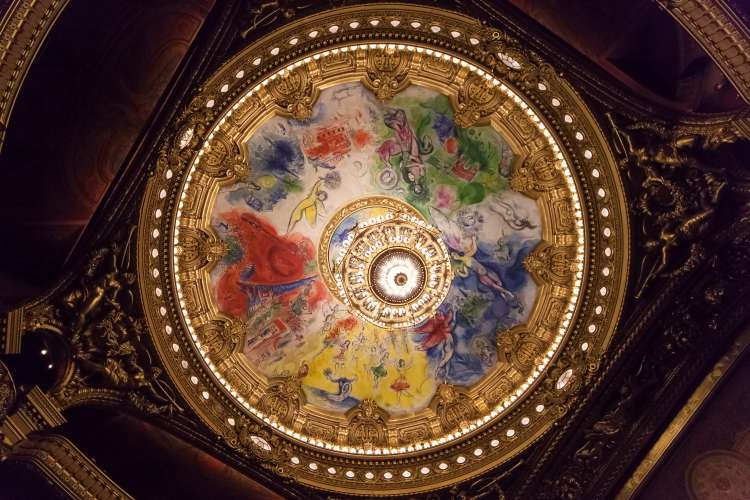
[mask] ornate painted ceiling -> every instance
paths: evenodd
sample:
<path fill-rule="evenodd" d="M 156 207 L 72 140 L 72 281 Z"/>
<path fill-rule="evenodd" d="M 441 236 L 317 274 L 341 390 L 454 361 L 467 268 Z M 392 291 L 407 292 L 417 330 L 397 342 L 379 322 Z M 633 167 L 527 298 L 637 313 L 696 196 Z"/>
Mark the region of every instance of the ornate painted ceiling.
<path fill-rule="evenodd" d="M 139 228 L 140 280 L 147 319 L 181 392 L 214 431 L 251 452 L 263 454 L 298 480 L 330 490 L 364 494 L 376 483 L 382 493 L 425 491 L 507 461 L 545 432 L 567 410 L 606 350 L 622 304 L 629 249 L 625 204 L 611 152 L 583 103 L 543 60 L 522 50 L 518 41 L 466 17 L 412 7 L 395 16 L 380 6 L 335 11 L 295 23 L 241 51 L 207 82 L 176 129 L 175 141 L 164 147 L 143 203 Z M 198 365 L 181 353 L 193 351 L 204 361 Z M 493 58 L 478 61 L 475 46 Z"/>
<path fill-rule="evenodd" d="M 665 90 L 646 77 L 637 79 L 626 48 L 602 56 L 587 36 L 578 41 L 589 62 L 534 25 L 509 3 L 504 10 L 479 2 L 459 9 L 403 4 L 340 6 L 315 13 L 313 6 L 272 4 L 251 7 L 231 4 L 213 8 L 161 105 L 92 223 L 89 251 L 72 255 L 71 271 L 46 293 L 3 315 L 3 443 L 14 462 L 36 464 L 40 455 L 75 457 L 70 481 L 52 480 L 68 492 L 118 498 L 144 486 L 117 475 L 127 465 L 101 457 L 111 476 L 91 465 L 99 445 L 81 437 L 87 420 L 102 419 L 101 427 L 146 436 L 167 431 L 187 441 L 208 468 L 230 467 L 227 490 L 249 488 L 234 468 L 256 481 L 252 494 L 274 493 L 286 497 L 432 495 L 436 497 L 601 498 L 638 491 L 642 480 L 628 476 L 643 456 L 664 453 L 648 447 L 745 323 L 747 212 L 750 177 L 744 169 L 748 127 L 739 94 L 723 86 L 700 102 Z M 741 81 L 740 65 L 711 53 L 732 82 Z M 112 415 L 124 410 L 147 418 L 155 427 L 144 428 Z M 684 5 L 673 14 L 684 23 L 696 12 Z M 551 31 L 570 38 L 565 23 L 548 22 Z M 682 82 L 689 71 L 687 62 L 672 68 Z M 722 80 L 708 64 L 703 82 Z M 603 70 L 625 77 L 617 85 Z"/>

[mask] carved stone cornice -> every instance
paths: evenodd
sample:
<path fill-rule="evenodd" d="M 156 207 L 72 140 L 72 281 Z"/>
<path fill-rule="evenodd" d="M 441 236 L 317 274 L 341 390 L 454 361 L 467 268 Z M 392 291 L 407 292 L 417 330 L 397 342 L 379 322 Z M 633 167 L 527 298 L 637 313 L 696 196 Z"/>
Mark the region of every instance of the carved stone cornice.
<path fill-rule="evenodd" d="M 72 498 L 79 499 L 129 499 L 133 498 L 104 473 L 100 468 L 69 440 L 63 436 L 52 434 L 35 436 L 18 445 L 8 460 L 27 463 L 32 465 L 36 468 L 51 482 Z"/>
<path fill-rule="evenodd" d="M 0 319 L 0 349 L 3 354 L 11 354 L 20 352 L 23 327 L 23 309 L 16 309 L 8 312 L 6 316 Z"/>
<path fill-rule="evenodd" d="M 8 415 L 16 400 L 16 388 L 11 374 L 7 366 L 0 360 L 0 422 L 2 422 Z"/>
<path fill-rule="evenodd" d="M 750 30 L 724 0 L 658 0 L 659 4 L 681 24 L 705 50 L 732 83 L 738 92 L 746 101 L 750 103 Z"/>
<path fill-rule="evenodd" d="M 54 428 L 66 422 L 56 403 L 35 385 L 21 400 L 16 409 L 0 421 L 0 456 L 4 456 L 17 445 L 25 440 L 33 432 Z"/>
<path fill-rule="evenodd" d="M 14 104 L 27 73 L 41 45 L 60 14 L 68 3 L 68 0 L 13 0 L 0 20 L 0 150 L 4 141 L 4 136 Z"/>

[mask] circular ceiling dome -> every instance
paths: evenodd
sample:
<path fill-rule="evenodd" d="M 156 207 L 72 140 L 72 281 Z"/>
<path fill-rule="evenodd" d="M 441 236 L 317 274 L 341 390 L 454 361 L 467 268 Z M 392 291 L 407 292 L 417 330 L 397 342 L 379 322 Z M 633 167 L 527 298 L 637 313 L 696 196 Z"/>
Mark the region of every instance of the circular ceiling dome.
<path fill-rule="evenodd" d="M 223 66 L 202 88 L 174 126 L 173 136 L 163 147 L 142 206 L 139 246 L 142 298 L 158 352 L 183 397 L 208 426 L 243 454 L 259 457 L 268 467 L 315 487 L 362 495 L 410 493 L 433 489 L 472 477 L 517 455 L 550 428 L 577 400 L 606 350 L 622 305 L 628 254 L 626 209 L 611 154 L 594 119 L 571 87 L 546 63 L 504 34 L 484 28 L 478 21 L 431 8 L 368 6 L 335 10 L 296 22 L 248 47 Z"/>

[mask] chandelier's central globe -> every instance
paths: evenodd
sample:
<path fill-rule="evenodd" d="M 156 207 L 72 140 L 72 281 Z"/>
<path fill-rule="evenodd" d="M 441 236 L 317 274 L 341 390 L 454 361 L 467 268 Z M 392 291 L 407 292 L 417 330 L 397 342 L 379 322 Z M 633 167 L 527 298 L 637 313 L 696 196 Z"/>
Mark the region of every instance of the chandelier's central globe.
<path fill-rule="evenodd" d="M 448 251 L 440 236 L 439 231 L 428 223 L 414 210 L 402 211 L 395 207 L 381 208 L 379 215 L 359 219 L 356 224 L 343 230 L 335 230 L 342 242 L 334 258 L 333 277 L 335 284 L 334 294 L 360 318 L 379 326 L 387 328 L 404 328 L 418 324 L 434 314 L 447 295 L 451 285 L 452 275 Z M 350 220 L 341 216 L 342 224 L 348 224 Z"/>
<path fill-rule="evenodd" d="M 416 252 L 403 248 L 395 248 L 391 247 L 381 252 L 374 258 L 370 267 L 370 285 L 376 296 L 385 302 L 393 304 L 401 304 L 408 303 L 423 291 L 425 283 L 425 270 L 423 261 Z"/>

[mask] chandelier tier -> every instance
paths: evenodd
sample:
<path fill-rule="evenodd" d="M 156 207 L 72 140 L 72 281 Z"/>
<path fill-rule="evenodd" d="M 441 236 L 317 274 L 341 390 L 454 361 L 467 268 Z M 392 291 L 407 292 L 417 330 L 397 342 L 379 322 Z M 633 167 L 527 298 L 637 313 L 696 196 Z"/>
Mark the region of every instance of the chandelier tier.
<path fill-rule="evenodd" d="M 371 218 L 358 225 L 345 239 L 335 263 L 335 294 L 361 319 L 385 328 L 402 328 L 418 324 L 432 315 L 445 298 L 450 288 L 452 276 L 448 252 L 438 230 L 418 216 L 404 212 L 396 212 L 389 210 L 383 215 Z"/>

